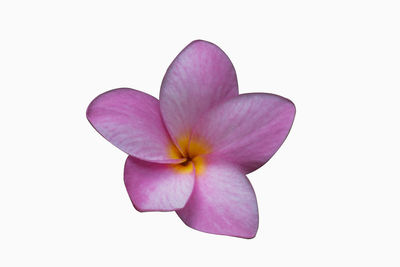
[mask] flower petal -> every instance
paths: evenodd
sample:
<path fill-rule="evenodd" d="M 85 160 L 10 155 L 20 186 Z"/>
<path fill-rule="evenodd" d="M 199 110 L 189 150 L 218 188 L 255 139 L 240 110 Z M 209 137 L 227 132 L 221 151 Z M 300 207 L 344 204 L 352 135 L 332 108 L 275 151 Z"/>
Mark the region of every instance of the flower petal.
<path fill-rule="evenodd" d="M 159 101 L 155 98 L 142 92 L 126 88 L 112 90 L 102 94 L 95 98 L 90 104 L 87 110 L 87 118 L 95 129 L 104 137 L 114 145 L 125 152 L 140 159 L 149 161 L 167 163 L 182 162 L 182 159 L 177 159 L 177 154 L 172 153 L 173 145 L 165 128 L 160 114 Z"/>
<path fill-rule="evenodd" d="M 293 123 L 295 112 L 295 107 L 291 101 L 282 97 L 276 95 L 260 93 L 240 95 L 216 107 L 204 116 L 197 125 L 191 138 L 193 140 L 202 140 L 209 145 L 212 151 L 212 156 L 239 165 L 246 174 L 260 167 L 270 159 L 279 148 L 286 138 Z"/>
<path fill-rule="evenodd" d="M 126 160 L 124 172 L 124 181 L 130 198 L 135 208 L 139 211 L 169 211 L 179 209 L 184 207 L 192 192 L 194 184 L 194 170 L 193 166 L 188 166 L 184 169 L 180 169 L 173 165 L 153 163 L 139 160 L 130 156 Z"/>
<path fill-rule="evenodd" d="M 193 127 L 200 116 L 213 106 L 225 100 L 238 95 L 238 89 L 236 73 L 232 64 L 228 57 L 220 48 L 213 44 L 205 41 L 198 40 L 191 43 L 176 57 L 168 69 L 163 80 L 160 92 L 160 101 L 162 116 L 168 130 L 176 144 L 182 146 L 188 141 Z"/>
<path fill-rule="evenodd" d="M 200 175 L 196 175 L 195 185 L 191 196 L 188 202 L 184 208 L 177 211 L 178 216 L 190 227 L 204 232 L 216 234 L 227 235 L 245 238 L 253 238 L 257 232 L 258 226 L 258 208 L 255 194 L 251 185 L 246 176 L 237 168 L 225 164 L 215 163 L 208 163 L 205 171 Z"/>

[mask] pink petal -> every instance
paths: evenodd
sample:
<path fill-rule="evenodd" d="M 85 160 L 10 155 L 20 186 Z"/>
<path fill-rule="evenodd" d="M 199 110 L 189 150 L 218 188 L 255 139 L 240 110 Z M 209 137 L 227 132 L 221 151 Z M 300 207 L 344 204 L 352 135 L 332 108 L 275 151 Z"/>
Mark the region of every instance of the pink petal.
<path fill-rule="evenodd" d="M 227 235 L 245 238 L 253 238 L 257 232 L 258 226 L 258 208 L 255 194 L 251 185 L 246 176 L 238 169 L 228 165 L 214 162 L 215 163 L 208 163 L 204 173 L 196 176 L 195 186 L 187 204 L 183 209 L 177 211 L 177 213 L 184 223 L 193 228 L 204 232 L 216 234 Z"/>
<path fill-rule="evenodd" d="M 213 44 L 208 42 L 199 40 L 191 43 L 177 56 L 168 69 L 163 80 L 160 93 L 160 102 L 162 115 L 167 128 L 177 145 L 184 139 L 188 140 L 192 129 L 201 115 L 213 106 L 225 100 L 238 95 L 238 88 L 236 74 L 233 65 L 227 56 L 220 48 Z"/>
<path fill-rule="evenodd" d="M 129 156 L 125 162 L 124 178 L 125 184 L 130 198 L 135 208 L 140 211 L 169 211 L 179 209 L 184 207 L 193 190 L 194 182 L 194 170 L 193 166 L 189 166 L 185 170 L 178 169 L 174 166 L 166 164 L 151 163 L 139 160 Z"/>
<path fill-rule="evenodd" d="M 295 114 L 295 107 L 291 101 L 277 95 L 258 93 L 240 95 L 216 107 L 203 117 L 196 127 L 192 136 L 192 140 L 204 140 L 212 150 L 212 156 L 239 165 L 246 174 L 253 171 L 261 166 L 269 160 L 279 148 L 286 138 L 292 125 Z"/>
<path fill-rule="evenodd" d="M 91 102 L 87 110 L 87 118 L 96 130 L 109 141 L 114 145 L 123 151 L 131 155 L 144 160 L 156 162 L 166 162 L 170 163 L 183 161 L 173 157 L 171 150 L 173 146 L 162 120 L 160 113 L 159 102 L 156 98 L 136 90 L 124 88 L 109 91 L 98 96 Z"/>

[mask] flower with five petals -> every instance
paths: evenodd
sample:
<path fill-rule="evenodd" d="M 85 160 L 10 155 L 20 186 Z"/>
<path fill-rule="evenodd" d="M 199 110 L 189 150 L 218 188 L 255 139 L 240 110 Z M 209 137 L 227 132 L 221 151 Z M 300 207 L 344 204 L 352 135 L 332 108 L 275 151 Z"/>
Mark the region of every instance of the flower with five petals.
<path fill-rule="evenodd" d="M 214 44 L 199 40 L 191 43 L 176 57 L 168 69 L 162 82 L 159 100 L 145 93 L 136 90 L 125 88 L 111 90 L 96 97 L 90 104 L 87 110 L 87 118 L 96 130 L 111 143 L 129 155 L 125 163 L 124 180 L 130 198 L 135 208 L 140 211 L 175 211 L 185 224 L 195 229 L 205 232 L 247 238 L 255 237 L 258 227 L 258 209 L 255 193 L 246 175 L 262 166 L 273 156 L 287 136 L 292 125 L 296 109 L 290 100 L 273 94 L 261 93 L 239 94 L 236 73 L 231 62 L 224 52 Z"/>

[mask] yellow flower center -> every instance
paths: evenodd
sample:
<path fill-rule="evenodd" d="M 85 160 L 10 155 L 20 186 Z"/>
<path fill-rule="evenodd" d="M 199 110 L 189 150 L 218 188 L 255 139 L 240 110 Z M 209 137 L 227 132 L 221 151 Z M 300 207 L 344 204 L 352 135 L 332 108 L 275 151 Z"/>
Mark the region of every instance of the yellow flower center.
<path fill-rule="evenodd" d="M 170 156 L 173 158 L 183 158 L 186 160 L 179 164 L 172 165 L 175 170 L 180 173 L 189 173 L 193 171 L 193 164 L 197 175 L 198 174 L 202 174 L 204 172 L 206 163 L 204 156 L 206 154 L 210 151 L 210 149 L 206 142 L 200 140 L 192 139 L 191 138 L 190 143 L 188 135 L 178 139 L 178 144 L 181 149 L 179 149 L 173 144 L 171 145 L 170 150 Z"/>

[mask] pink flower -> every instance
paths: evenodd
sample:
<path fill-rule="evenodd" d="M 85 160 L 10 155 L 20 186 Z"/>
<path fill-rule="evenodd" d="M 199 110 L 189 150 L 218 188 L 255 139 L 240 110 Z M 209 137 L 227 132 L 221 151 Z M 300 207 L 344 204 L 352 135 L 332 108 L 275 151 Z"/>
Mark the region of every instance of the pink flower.
<path fill-rule="evenodd" d="M 124 173 L 125 184 L 130 198 L 137 211 L 175 211 L 185 224 L 195 229 L 209 233 L 248 238 L 254 237 L 258 228 L 258 209 L 255 193 L 246 175 L 264 165 L 279 148 L 288 134 L 294 119 L 295 107 L 291 101 L 276 95 L 263 93 L 239 94 L 236 75 L 233 65 L 225 53 L 214 44 L 204 41 L 194 41 L 187 46 L 175 59 L 168 69 L 162 82 L 159 100 L 145 93 L 127 88 L 115 89 L 102 94 L 93 100 L 87 110 L 87 118 L 96 130 L 111 143 L 129 155 L 126 161 Z"/>

